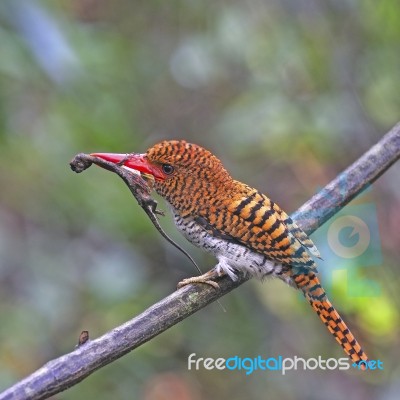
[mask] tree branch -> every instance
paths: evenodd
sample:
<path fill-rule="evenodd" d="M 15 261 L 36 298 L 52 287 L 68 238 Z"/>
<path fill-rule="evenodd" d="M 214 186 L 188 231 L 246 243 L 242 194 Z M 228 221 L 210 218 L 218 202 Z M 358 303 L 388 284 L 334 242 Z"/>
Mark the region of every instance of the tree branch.
<path fill-rule="evenodd" d="M 244 283 L 248 278 L 240 276 L 238 281 L 234 282 L 227 277 L 219 279 L 220 291 L 206 285 L 191 285 L 181 288 L 149 308 L 138 316 L 98 338 L 88 342 L 69 353 L 49 362 L 32 374 L 0 394 L 0 400 L 13 400 L 28 399 L 35 400 L 47 398 L 76 384 L 98 369 L 121 357 L 222 296 Z M 373 147 L 323 189 L 302 206 L 292 217 L 309 235 L 325 222 L 381 175 L 395 162 L 400 158 L 400 122 Z"/>

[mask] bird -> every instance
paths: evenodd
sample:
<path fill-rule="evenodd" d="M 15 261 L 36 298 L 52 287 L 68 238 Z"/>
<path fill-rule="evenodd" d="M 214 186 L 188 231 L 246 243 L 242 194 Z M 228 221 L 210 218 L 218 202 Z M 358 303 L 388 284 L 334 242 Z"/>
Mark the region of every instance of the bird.
<path fill-rule="evenodd" d="M 238 273 L 241 272 L 262 280 L 269 276 L 276 277 L 302 292 L 308 302 L 354 364 L 364 369 L 368 362 L 368 357 L 336 309 L 330 301 L 317 275 L 317 266 L 314 258 L 321 258 L 319 251 L 305 232 L 293 221 L 291 217 L 266 195 L 246 184 L 234 179 L 215 155 L 201 146 L 182 140 L 166 140 L 152 146 L 143 154 L 92 153 L 91 155 L 119 164 L 126 168 L 142 174 L 151 184 L 154 190 L 169 203 L 177 229 L 194 245 L 214 255 L 219 261 L 214 268 L 202 275 L 185 279 L 179 283 L 178 287 L 190 284 L 208 284 L 218 289 L 217 277 L 226 275 L 234 281 L 238 279 Z"/>

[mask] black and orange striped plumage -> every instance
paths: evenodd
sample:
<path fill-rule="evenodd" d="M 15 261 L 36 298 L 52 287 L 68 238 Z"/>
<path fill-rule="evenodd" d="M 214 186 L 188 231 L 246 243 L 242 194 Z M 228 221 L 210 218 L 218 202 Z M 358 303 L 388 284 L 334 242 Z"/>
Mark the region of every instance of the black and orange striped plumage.
<path fill-rule="evenodd" d="M 214 254 L 220 260 L 215 270 L 221 273 L 227 273 L 232 279 L 236 278 L 235 271 L 241 270 L 261 278 L 270 275 L 276 276 L 302 291 L 313 308 L 353 362 L 367 361 L 367 356 L 337 312 L 330 302 L 316 275 L 316 265 L 311 256 L 319 257 L 319 253 L 311 240 L 280 207 L 265 195 L 241 182 L 234 180 L 225 169 L 219 159 L 201 147 L 184 141 L 164 141 L 148 149 L 147 153 L 140 156 L 140 169 L 155 176 L 154 189 L 171 204 L 178 229 L 194 244 Z M 205 282 L 201 279 L 189 278 L 186 282 Z M 135 163 L 125 165 L 135 168 Z M 132 154 L 132 159 L 138 156 Z M 208 272 L 207 279 L 211 276 Z"/>

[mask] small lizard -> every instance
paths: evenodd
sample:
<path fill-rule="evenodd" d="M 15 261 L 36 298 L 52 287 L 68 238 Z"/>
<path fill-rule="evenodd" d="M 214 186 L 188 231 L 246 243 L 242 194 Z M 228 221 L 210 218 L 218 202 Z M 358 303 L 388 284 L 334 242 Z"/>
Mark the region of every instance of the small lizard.
<path fill-rule="evenodd" d="M 151 196 L 153 177 L 148 175 L 144 175 L 145 179 L 139 174 L 135 173 L 123 166 L 123 163 L 130 157 L 129 153 L 121 162 L 117 163 L 110 162 L 95 156 L 83 153 L 79 153 L 74 157 L 70 163 L 71 168 L 75 173 L 80 173 L 87 169 L 93 164 L 95 164 L 101 167 L 117 174 L 124 181 L 139 204 L 148 216 L 153 224 L 162 236 L 170 243 L 181 252 L 193 263 L 197 270 L 201 273 L 200 269 L 188 252 L 187 252 L 169 237 L 162 228 L 158 220 L 158 215 L 164 216 L 165 215 L 163 211 L 157 209 L 158 203 Z"/>

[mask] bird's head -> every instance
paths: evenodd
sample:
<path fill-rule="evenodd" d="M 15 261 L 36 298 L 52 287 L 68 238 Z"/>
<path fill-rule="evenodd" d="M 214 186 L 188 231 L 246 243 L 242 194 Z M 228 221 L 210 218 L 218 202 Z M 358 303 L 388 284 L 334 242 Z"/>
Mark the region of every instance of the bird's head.
<path fill-rule="evenodd" d="M 99 153 L 93 153 L 92 155 L 121 165 L 126 168 L 138 171 L 145 177 L 152 179 L 155 190 L 177 209 L 182 210 L 201 202 L 208 194 L 217 195 L 219 191 L 228 187 L 232 179 L 218 158 L 207 150 L 197 145 L 181 140 L 162 141 L 148 149 L 146 153 L 142 154 L 135 153 L 129 154 Z"/>

